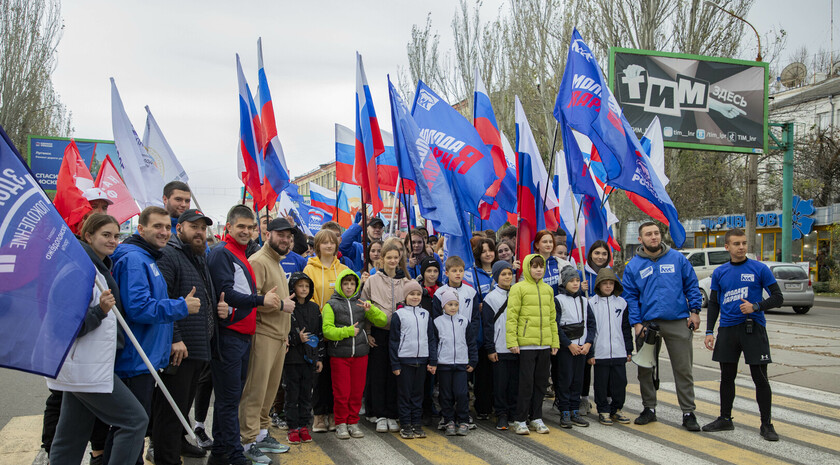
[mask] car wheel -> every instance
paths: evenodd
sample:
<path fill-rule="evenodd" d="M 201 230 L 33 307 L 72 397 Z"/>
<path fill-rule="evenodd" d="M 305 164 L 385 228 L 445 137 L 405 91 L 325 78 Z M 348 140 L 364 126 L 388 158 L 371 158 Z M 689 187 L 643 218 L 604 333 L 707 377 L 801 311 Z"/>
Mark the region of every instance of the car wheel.
<path fill-rule="evenodd" d="M 702 301 L 701 307 L 705 309 L 708 305 L 708 297 L 705 290 L 703 289 L 701 289 Z"/>
<path fill-rule="evenodd" d="M 811 306 L 794 306 L 793 309 L 795 313 L 800 314 L 806 314 L 811 308 Z"/>

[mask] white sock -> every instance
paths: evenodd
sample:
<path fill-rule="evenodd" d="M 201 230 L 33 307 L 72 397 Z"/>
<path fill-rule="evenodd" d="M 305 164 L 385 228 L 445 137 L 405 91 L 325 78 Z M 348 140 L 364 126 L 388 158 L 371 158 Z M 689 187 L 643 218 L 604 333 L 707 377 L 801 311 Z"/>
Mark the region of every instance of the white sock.
<path fill-rule="evenodd" d="M 251 446 L 251 445 L 255 444 L 253 441 L 252 443 L 242 444 L 242 445 L 246 452 Z"/>
<path fill-rule="evenodd" d="M 200 422 L 196 421 L 195 424 L 195 429 L 200 428 L 205 429 L 205 425 L 204 422 Z"/>
<path fill-rule="evenodd" d="M 268 430 L 266 429 L 260 429 L 259 433 L 256 437 L 256 442 L 260 442 L 265 439 L 268 434 Z"/>

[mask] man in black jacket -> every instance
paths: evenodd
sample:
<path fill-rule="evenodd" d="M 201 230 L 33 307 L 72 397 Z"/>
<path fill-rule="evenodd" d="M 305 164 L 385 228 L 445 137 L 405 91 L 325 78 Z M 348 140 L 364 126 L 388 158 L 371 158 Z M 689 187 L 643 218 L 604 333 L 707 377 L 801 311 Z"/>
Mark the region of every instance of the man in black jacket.
<path fill-rule="evenodd" d="M 163 371 L 161 378 L 184 416 L 188 418 L 189 410 L 194 399 L 200 374 L 208 366 L 212 356 L 218 356 L 218 350 L 211 343 L 217 330 L 216 317 L 217 312 L 227 316 L 229 306 L 222 300 L 217 300 L 205 257 L 206 231 L 213 221 L 198 210 L 192 209 L 183 212 L 178 219 L 177 235 L 170 238 L 166 247 L 161 249 L 162 255 L 157 264 L 167 284 L 169 298 L 178 298 L 194 290 L 201 303 L 200 311 L 174 323 L 170 364 Z M 181 464 L 181 454 L 190 457 L 204 457 L 204 450 L 191 444 L 184 439 L 185 432 L 168 402 L 160 390 L 156 389 L 153 401 L 153 415 L 152 442 L 154 446 L 154 462 L 158 465 Z"/>

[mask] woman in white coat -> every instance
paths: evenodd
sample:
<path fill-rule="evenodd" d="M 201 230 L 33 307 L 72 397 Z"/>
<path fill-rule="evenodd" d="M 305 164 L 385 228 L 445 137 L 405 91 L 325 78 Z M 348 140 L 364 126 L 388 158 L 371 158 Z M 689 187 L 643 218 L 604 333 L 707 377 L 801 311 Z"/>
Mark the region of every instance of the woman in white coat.
<path fill-rule="evenodd" d="M 119 224 L 113 217 L 103 214 L 92 214 L 85 222 L 81 230 L 82 245 L 97 268 L 96 281 L 87 314 L 77 337 L 56 379 L 47 379 L 50 389 L 64 391 L 59 419 L 50 454 L 50 464 L 56 465 L 81 463 L 96 418 L 109 425 L 117 427 L 108 464 L 129 464 L 135 461 L 142 449 L 148 418 L 141 404 L 114 373 L 116 350 L 124 344 L 123 335 L 119 332 L 113 310 L 119 311 L 119 290 L 110 273 L 110 257 L 118 242 Z"/>

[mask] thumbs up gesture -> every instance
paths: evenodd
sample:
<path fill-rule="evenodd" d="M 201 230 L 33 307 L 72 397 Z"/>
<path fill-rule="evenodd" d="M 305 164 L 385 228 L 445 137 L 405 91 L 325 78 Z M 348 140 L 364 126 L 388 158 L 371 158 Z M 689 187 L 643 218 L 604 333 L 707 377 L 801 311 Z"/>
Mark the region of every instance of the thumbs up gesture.
<path fill-rule="evenodd" d="M 283 311 L 287 313 L 293 313 L 294 310 L 296 306 L 296 302 L 291 296 L 284 299 L 283 300 Z"/>
<path fill-rule="evenodd" d="M 269 307 L 275 308 L 279 308 L 281 300 L 279 296 L 276 292 L 278 286 L 274 286 L 269 292 L 265 294 L 264 299 L 264 306 Z"/>
<path fill-rule="evenodd" d="M 229 315 L 229 308 L 228 304 L 224 300 L 224 291 L 220 295 L 218 304 L 217 305 L 217 314 L 220 319 L 226 319 Z"/>
<path fill-rule="evenodd" d="M 194 314 L 198 313 L 201 304 L 200 299 L 194 296 L 196 289 L 194 285 L 189 294 L 184 298 L 186 302 L 188 309 L 188 314 Z"/>

